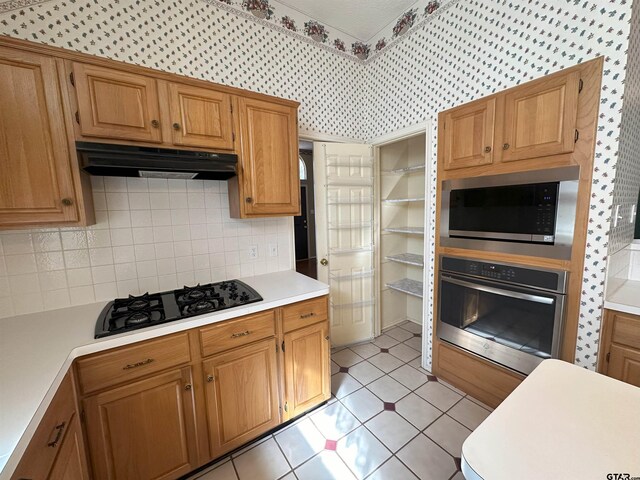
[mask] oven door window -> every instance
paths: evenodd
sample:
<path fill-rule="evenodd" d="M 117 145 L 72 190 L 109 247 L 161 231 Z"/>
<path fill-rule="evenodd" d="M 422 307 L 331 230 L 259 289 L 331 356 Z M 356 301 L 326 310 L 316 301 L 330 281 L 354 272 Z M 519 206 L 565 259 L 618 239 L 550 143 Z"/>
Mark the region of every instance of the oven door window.
<path fill-rule="evenodd" d="M 554 334 L 556 327 L 557 298 L 554 294 L 519 288 L 497 283 L 442 274 L 440 286 L 440 320 L 469 334 L 475 335 L 511 348 L 543 358 L 550 358 L 556 354 L 554 350 Z"/>

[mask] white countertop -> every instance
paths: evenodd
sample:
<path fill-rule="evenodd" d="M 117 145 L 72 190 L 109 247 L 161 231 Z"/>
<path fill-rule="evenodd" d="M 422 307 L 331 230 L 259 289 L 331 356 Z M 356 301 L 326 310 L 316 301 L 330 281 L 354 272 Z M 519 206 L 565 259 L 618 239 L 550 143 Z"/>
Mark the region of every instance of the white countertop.
<path fill-rule="evenodd" d="M 316 297 L 330 293 L 327 285 L 292 271 L 287 271 L 240 279 L 251 286 L 263 297 L 264 301 L 200 316 L 94 340 L 95 323 L 106 302 L 97 303 L 32 314 L 0 319 L 0 425 L 0 480 L 9 479 L 60 383 L 73 360 L 77 357 L 145 340 Z"/>
<path fill-rule="evenodd" d="M 604 305 L 605 309 L 615 310 L 636 315 L 640 315 L 640 281 L 636 280 L 622 280 L 610 293 L 608 287 L 606 293 Z"/>
<path fill-rule="evenodd" d="M 608 473 L 629 473 L 631 477 L 640 476 L 640 388 L 619 381 L 559 360 L 546 360 L 539 365 L 512 393 L 465 441 L 462 448 L 462 470 L 467 480 L 500 480 L 581 479 L 606 479 Z"/>

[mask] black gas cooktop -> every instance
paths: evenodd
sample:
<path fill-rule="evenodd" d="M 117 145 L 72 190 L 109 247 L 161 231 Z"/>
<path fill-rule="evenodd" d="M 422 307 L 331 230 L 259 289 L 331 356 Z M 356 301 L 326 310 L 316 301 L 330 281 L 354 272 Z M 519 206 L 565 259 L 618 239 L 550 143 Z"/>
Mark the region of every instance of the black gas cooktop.
<path fill-rule="evenodd" d="M 117 299 L 109 303 L 102 311 L 96 325 L 95 338 L 99 338 L 203 314 L 256 302 L 264 300 L 253 288 L 238 280 L 230 280 L 221 282 L 182 288 L 176 290 Z"/>

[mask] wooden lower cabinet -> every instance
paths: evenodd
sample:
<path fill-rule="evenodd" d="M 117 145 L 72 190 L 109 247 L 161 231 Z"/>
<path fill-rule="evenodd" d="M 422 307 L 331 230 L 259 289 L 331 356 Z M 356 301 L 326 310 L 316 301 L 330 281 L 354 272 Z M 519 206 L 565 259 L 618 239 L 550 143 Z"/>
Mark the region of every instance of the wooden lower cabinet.
<path fill-rule="evenodd" d="M 182 367 L 100 393 L 84 399 L 87 433 L 95 479 L 132 480 L 175 479 L 197 468 L 197 457 L 195 414 L 195 407 L 193 395 L 191 367 Z"/>
<path fill-rule="evenodd" d="M 214 458 L 243 444 L 278 425 L 280 421 L 276 352 L 276 339 L 272 338 L 243 347 L 237 348 L 210 358 L 203 362 L 203 369 L 206 380 L 205 388 L 210 441 L 211 458 Z"/>
<path fill-rule="evenodd" d="M 60 451 L 55 461 L 49 476 L 48 480 L 90 480 L 80 425 L 78 418 L 75 415 L 70 424 L 68 432 L 61 446 Z"/>
<path fill-rule="evenodd" d="M 601 346 L 601 353 L 598 371 L 618 380 L 640 387 L 640 316 L 606 309 Z"/>
<path fill-rule="evenodd" d="M 627 383 L 640 387 L 640 350 L 634 349 L 613 344 L 610 349 L 609 364 L 607 372 L 608 376 L 615 378 Z"/>
<path fill-rule="evenodd" d="M 330 379 L 330 368 L 328 322 L 324 321 L 289 333 L 284 335 L 284 343 L 285 403 L 284 409 L 286 418 L 292 418 L 329 399 L 331 394 Z"/>

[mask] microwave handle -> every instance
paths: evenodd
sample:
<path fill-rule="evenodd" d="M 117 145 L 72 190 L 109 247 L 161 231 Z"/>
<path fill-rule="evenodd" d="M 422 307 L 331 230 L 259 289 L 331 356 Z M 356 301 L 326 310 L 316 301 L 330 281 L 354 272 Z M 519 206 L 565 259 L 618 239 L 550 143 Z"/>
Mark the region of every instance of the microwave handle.
<path fill-rule="evenodd" d="M 512 291 L 497 288 L 478 284 L 454 278 L 442 276 L 442 281 L 477 290 L 498 295 L 519 299 L 543 304 L 552 305 L 556 301 L 552 298 Z"/>

